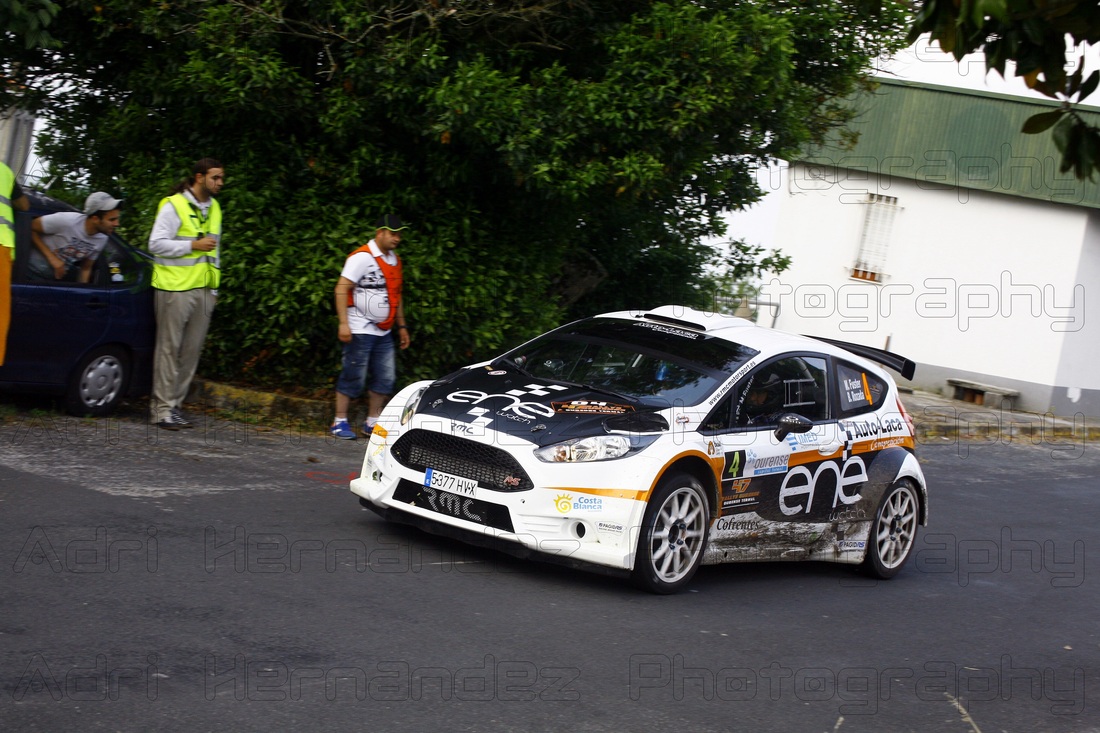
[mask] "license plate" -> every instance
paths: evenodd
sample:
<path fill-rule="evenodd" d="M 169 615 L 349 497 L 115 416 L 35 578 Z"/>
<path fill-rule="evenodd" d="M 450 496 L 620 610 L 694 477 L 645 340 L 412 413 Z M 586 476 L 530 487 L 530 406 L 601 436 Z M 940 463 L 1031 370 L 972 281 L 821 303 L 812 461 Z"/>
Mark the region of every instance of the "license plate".
<path fill-rule="evenodd" d="M 460 477 L 430 468 L 426 468 L 423 485 L 428 487 L 473 497 L 478 481 Z"/>

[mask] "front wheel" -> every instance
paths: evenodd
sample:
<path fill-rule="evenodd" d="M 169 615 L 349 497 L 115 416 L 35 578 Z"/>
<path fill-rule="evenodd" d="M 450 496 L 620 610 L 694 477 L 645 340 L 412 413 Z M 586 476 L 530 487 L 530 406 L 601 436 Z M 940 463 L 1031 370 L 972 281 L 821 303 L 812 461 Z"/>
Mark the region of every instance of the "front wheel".
<path fill-rule="evenodd" d="M 66 408 L 72 414 L 78 416 L 102 416 L 110 413 L 117 405 L 124 395 L 130 376 L 130 364 L 128 356 L 122 349 L 115 347 L 103 347 L 92 352 L 82 360 L 73 373 L 66 396 Z"/>
<path fill-rule="evenodd" d="M 916 490 L 908 480 L 902 480 L 890 488 L 883 497 L 871 528 L 864 566 L 871 575 L 880 579 L 890 579 L 899 572 L 907 560 L 914 545 L 919 521 L 919 501 Z"/>
<path fill-rule="evenodd" d="M 679 473 L 662 479 L 647 505 L 635 555 L 633 579 L 638 586 L 654 593 L 665 594 L 675 593 L 690 581 L 700 564 L 707 537 L 709 513 L 706 495 L 698 480 L 689 475 Z"/>

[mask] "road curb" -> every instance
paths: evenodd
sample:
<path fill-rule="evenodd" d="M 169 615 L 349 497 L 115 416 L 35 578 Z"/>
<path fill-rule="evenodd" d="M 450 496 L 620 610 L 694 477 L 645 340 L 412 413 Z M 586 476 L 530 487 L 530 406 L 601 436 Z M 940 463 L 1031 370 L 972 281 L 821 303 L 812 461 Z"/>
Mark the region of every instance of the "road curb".
<path fill-rule="evenodd" d="M 247 418 L 265 422 L 314 422 L 319 429 L 329 426 L 334 413 L 333 401 L 302 398 L 254 390 L 196 378 L 193 382 L 188 401 L 200 404 L 204 407 L 241 414 Z"/>

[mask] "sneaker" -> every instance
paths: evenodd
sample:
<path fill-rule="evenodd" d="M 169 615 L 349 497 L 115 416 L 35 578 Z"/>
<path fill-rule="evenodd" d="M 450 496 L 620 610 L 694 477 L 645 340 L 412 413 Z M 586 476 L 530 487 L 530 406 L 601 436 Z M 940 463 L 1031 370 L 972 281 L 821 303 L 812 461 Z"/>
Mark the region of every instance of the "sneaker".
<path fill-rule="evenodd" d="M 171 412 L 166 418 L 155 423 L 155 425 L 159 428 L 173 431 L 192 427 L 191 424 L 183 420 L 175 412 Z"/>
<path fill-rule="evenodd" d="M 188 429 L 193 428 L 193 423 L 186 418 L 178 408 L 171 409 L 171 416 L 176 425 L 178 426 L 177 429 Z"/>
<path fill-rule="evenodd" d="M 351 428 L 347 420 L 341 420 L 336 422 L 331 426 L 330 431 L 333 436 L 339 439 L 346 440 L 355 440 L 356 436 L 354 432 Z"/>
<path fill-rule="evenodd" d="M 371 423 L 369 420 L 363 423 L 361 430 L 364 436 L 369 437 L 372 435 L 374 428 L 376 423 Z"/>

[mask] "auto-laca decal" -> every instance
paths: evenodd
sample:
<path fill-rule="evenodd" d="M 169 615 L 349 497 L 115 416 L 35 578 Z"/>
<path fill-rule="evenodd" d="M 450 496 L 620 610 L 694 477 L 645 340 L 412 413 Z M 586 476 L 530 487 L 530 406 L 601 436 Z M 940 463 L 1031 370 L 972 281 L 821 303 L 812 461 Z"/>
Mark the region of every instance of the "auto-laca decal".
<path fill-rule="evenodd" d="M 868 484 L 890 484 L 898 467 L 896 458 L 888 455 L 888 448 L 913 448 L 913 440 L 902 420 L 869 418 L 841 422 L 827 427 L 838 431 L 839 444 L 833 453 L 824 456 L 817 448 L 827 444 L 824 437 L 813 433 L 789 435 L 781 442 L 767 441 L 740 449 L 725 451 L 720 494 L 720 513 L 723 518 L 752 512 L 764 520 L 783 522 L 818 523 L 869 519 L 873 507 L 867 507 L 863 501 Z"/>

